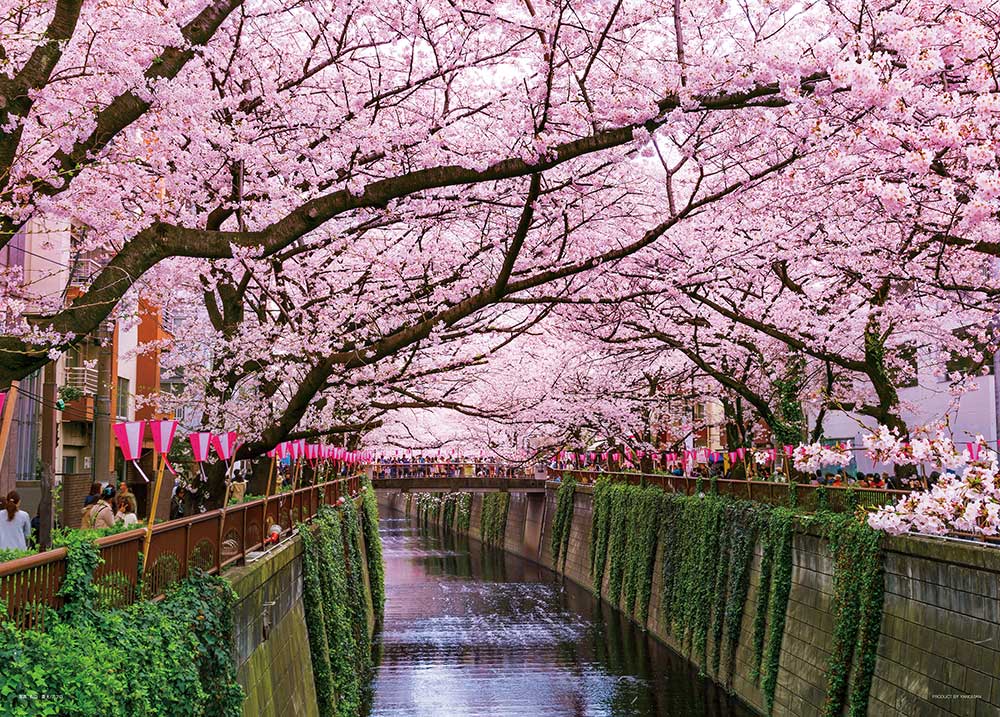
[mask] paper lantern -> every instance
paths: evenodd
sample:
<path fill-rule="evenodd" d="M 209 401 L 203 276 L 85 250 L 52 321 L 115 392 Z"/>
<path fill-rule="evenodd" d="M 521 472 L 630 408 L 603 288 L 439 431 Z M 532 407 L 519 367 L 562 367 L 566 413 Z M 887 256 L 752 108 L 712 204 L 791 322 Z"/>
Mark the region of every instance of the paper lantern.
<path fill-rule="evenodd" d="M 211 436 L 211 443 L 220 459 L 227 462 L 231 459 L 235 452 L 238 441 L 238 434 L 232 431 L 222 434 Z"/>
<path fill-rule="evenodd" d="M 207 460 L 211 442 L 211 434 L 208 432 L 194 432 L 189 435 L 194 460 L 199 463 L 203 462 Z"/>
<path fill-rule="evenodd" d="M 178 421 L 174 420 L 159 420 L 155 421 L 150 421 L 149 425 L 152 436 L 154 451 L 159 454 L 164 455 L 168 454 L 171 448 L 175 435 Z"/>
<path fill-rule="evenodd" d="M 141 449 L 145 425 L 144 421 L 118 423 L 113 425 L 113 430 L 122 453 L 125 460 L 130 461 L 135 461 L 139 459 L 141 455 Z"/>

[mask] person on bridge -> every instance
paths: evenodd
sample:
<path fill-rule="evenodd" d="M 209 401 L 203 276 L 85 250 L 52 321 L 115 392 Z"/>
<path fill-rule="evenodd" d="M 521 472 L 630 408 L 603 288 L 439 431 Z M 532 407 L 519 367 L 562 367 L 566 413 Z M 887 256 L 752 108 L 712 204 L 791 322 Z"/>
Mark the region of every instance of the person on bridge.
<path fill-rule="evenodd" d="M 20 497 L 16 490 L 12 490 L 7 495 L 5 501 L 5 512 L 0 515 L 0 550 L 7 549 L 26 550 L 28 546 L 28 541 L 31 534 L 30 517 L 26 511 L 20 510 Z"/>

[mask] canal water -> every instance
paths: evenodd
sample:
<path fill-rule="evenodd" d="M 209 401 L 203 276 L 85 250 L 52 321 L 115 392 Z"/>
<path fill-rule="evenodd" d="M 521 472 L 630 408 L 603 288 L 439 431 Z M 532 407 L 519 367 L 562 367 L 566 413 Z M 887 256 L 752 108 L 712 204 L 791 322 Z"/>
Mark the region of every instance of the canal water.
<path fill-rule="evenodd" d="M 372 717 L 558 717 L 648 717 L 744 717 L 752 714 L 709 681 L 698 677 L 685 660 L 657 642 L 583 588 L 560 581 L 555 574 L 535 564 L 463 537 L 441 532 L 436 526 L 418 527 L 414 519 L 387 516 L 380 523 L 385 561 L 386 603 L 372 694 L 366 714 Z"/>

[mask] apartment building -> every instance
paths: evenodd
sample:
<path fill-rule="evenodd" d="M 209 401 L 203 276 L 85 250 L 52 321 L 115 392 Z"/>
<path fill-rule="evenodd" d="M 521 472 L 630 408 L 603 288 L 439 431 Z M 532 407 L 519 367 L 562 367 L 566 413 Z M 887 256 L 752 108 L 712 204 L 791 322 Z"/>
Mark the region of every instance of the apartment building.
<path fill-rule="evenodd" d="M 106 398 L 107 422 L 160 418 L 151 406 L 140 406 L 142 399 L 161 391 L 159 360 L 164 346 L 172 337 L 169 319 L 153 304 L 142 298 L 133 306 L 124 306 L 121 314 L 129 319 L 108 320 L 52 363 L 21 381 L 17 398 L 13 405 L 12 425 L 0 473 L 0 493 L 16 487 L 21 494 L 24 508 L 34 515 L 40 497 L 43 421 L 52 420 L 55 432 L 55 455 L 51 457 L 66 509 L 64 518 L 69 525 L 75 523 L 82 500 L 92 481 L 126 480 L 135 485 L 137 497 L 143 502 L 146 485 L 131 466 L 125 466 L 109 429 L 100 430 L 102 396 Z M 32 219 L 0 253 L 0 265 L 20 268 L 28 313 L 52 312 L 80 295 L 103 265 L 104 257 L 85 249 L 85 230 L 66 220 Z M 43 400 L 45 381 L 54 381 L 64 409 Z M 152 341 L 157 348 L 139 354 L 136 347 Z M 108 475 L 96 475 L 97 464 L 109 465 Z M 143 458 L 151 467 L 151 456 Z"/>

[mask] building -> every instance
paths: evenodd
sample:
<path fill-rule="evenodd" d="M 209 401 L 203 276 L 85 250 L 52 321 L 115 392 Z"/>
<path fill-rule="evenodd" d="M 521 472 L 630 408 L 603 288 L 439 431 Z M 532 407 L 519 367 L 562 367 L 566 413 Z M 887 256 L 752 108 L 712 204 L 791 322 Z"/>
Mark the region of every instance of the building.
<path fill-rule="evenodd" d="M 20 382 L 19 393 L 13 408 L 13 421 L 0 473 L 0 493 L 16 487 L 21 494 L 23 508 L 34 516 L 39 502 L 42 455 L 42 423 L 51 413 L 55 426 L 55 454 L 51 458 L 66 510 L 64 520 L 72 526 L 91 483 L 127 480 L 133 487 L 143 511 L 146 484 L 133 467 L 125 465 L 109 428 L 103 431 L 105 440 L 96 440 L 102 395 L 107 397 L 108 423 L 162 417 L 142 401 L 160 391 L 160 355 L 173 336 L 161 310 L 141 297 L 134 307 L 123 307 L 122 315 L 135 317 L 129 320 L 108 320 L 51 364 Z M 104 258 L 85 249 L 85 230 L 65 220 L 32 219 L 0 253 L 0 265 L 21 268 L 28 313 L 52 312 L 79 296 L 104 264 Z M 64 410 L 42 399 L 46 377 L 54 380 Z M 106 476 L 95 475 L 101 452 L 110 470 Z M 143 462 L 152 469 L 151 439 L 147 436 Z M 154 349 L 140 353 L 135 349 L 145 343 L 153 343 Z"/>

